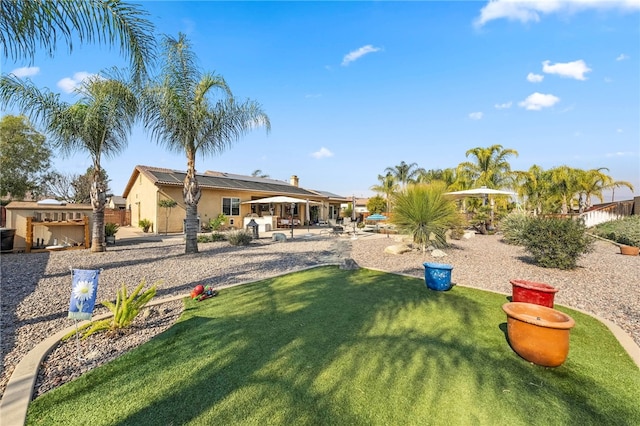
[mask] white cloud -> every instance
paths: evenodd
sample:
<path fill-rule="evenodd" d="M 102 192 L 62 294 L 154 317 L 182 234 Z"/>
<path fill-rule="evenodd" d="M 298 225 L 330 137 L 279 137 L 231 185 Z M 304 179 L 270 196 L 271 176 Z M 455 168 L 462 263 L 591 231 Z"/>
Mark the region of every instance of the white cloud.
<path fill-rule="evenodd" d="M 92 74 L 85 72 L 77 72 L 71 77 L 66 77 L 61 80 L 57 83 L 57 86 L 67 93 L 71 93 L 85 80 L 95 75 L 96 74 Z"/>
<path fill-rule="evenodd" d="M 635 152 L 631 152 L 627 151 L 629 152 L 617 152 L 607 153 L 606 152 L 605 157 L 611 158 L 609 157 L 633 157 L 637 155 Z"/>
<path fill-rule="evenodd" d="M 605 83 L 612 83 L 613 81 L 613 79 L 609 77 L 605 77 L 604 80 Z"/>
<path fill-rule="evenodd" d="M 346 66 L 350 63 L 357 60 L 363 56 L 367 54 L 380 51 L 382 49 L 370 45 L 366 45 L 356 50 L 352 51 L 344 56 L 341 66 Z"/>
<path fill-rule="evenodd" d="M 13 70 L 10 74 L 14 74 L 13 75 L 18 78 L 29 77 L 39 74 L 41 68 L 37 67 L 20 67 L 22 68 L 17 68 Z"/>
<path fill-rule="evenodd" d="M 615 130 L 617 131 L 615 132 L 619 133 L 623 133 L 623 129 L 619 128 Z"/>
<path fill-rule="evenodd" d="M 640 2 L 637 0 L 491 0 L 480 10 L 480 16 L 474 20 L 474 26 L 481 27 L 492 20 L 501 19 L 506 19 L 510 21 L 519 21 L 523 23 L 532 22 L 540 22 L 540 15 L 547 15 L 555 13 L 563 13 L 567 14 L 576 13 L 584 10 L 593 9 L 601 10 L 608 9 L 627 11 L 640 10 Z"/>
<path fill-rule="evenodd" d="M 483 113 L 481 112 L 473 112 L 469 114 L 469 118 L 473 120 L 478 120 L 482 119 L 483 115 Z"/>
<path fill-rule="evenodd" d="M 510 101 L 505 103 L 500 104 L 496 104 L 493 106 L 497 109 L 507 109 L 511 108 L 512 104 L 512 102 Z"/>
<path fill-rule="evenodd" d="M 540 110 L 543 108 L 551 107 L 561 100 L 559 98 L 550 94 L 544 94 L 536 92 L 527 97 L 525 100 L 520 102 L 519 106 L 526 108 L 528 110 Z"/>
<path fill-rule="evenodd" d="M 314 158 L 319 159 L 331 157 L 334 155 L 331 151 L 324 147 L 321 147 L 319 151 L 314 152 L 311 154 Z"/>
<path fill-rule="evenodd" d="M 583 60 L 579 60 L 571 62 L 563 63 L 550 64 L 550 61 L 546 60 L 547 61 L 543 61 L 543 72 L 550 74 L 556 74 L 565 77 L 573 78 L 579 80 L 586 80 L 584 74 L 592 70 L 587 66 Z"/>
<path fill-rule="evenodd" d="M 625 54 L 620 54 L 617 58 L 616 56 L 616 61 L 621 61 L 629 59 L 629 56 Z"/>
<path fill-rule="evenodd" d="M 534 83 L 538 83 L 543 81 L 544 77 L 545 76 L 537 74 L 531 73 L 530 72 L 527 76 L 527 81 Z"/>

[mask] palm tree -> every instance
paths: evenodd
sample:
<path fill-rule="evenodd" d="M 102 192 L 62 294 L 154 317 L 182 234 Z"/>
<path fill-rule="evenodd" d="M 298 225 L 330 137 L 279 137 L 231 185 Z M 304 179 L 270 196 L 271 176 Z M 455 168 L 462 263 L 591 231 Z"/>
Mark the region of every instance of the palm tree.
<path fill-rule="evenodd" d="M 511 185 L 512 174 L 510 165 L 506 158 L 513 156 L 518 156 L 518 152 L 513 149 L 503 149 L 502 145 L 497 144 L 486 148 L 477 147 L 469 150 L 464 154 L 467 157 L 471 156 L 475 158 L 475 162 L 467 161 L 460 164 L 458 169 L 470 177 L 476 186 L 484 186 L 496 189 Z"/>
<path fill-rule="evenodd" d="M 445 169 L 430 169 L 428 170 L 420 169 L 416 180 L 417 183 L 431 183 L 435 181 L 443 181 L 449 189 L 456 181 L 458 177 L 457 174 L 457 170 L 453 168 L 447 168 Z"/>
<path fill-rule="evenodd" d="M 405 191 L 397 193 L 393 196 L 394 212 L 391 221 L 402 232 L 412 235 L 414 243 L 422 245 L 423 252 L 430 241 L 431 235 L 435 237 L 434 243 L 438 246 L 446 246 L 446 231 L 462 223 L 454 201 L 445 197 L 446 188 L 443 182 L 437 182 L 430 184 L 421 184 L 409 185 Z"/>
<path fill-rule="evenodd" d="M 153 24 L 146 18 L 147 12 L 138 9 L 133 5 L 120 1 L 85 0 L 81 1 L 39 0 L 9 0 L 0 2 L 0 42 L 4 48 L 3 55 L 16 61 L 24 59 L 32 61 L 38 48 L 44 48 L 51 57 L 56 50 L 58 39 L 62 37 L 71 53 L 73 37 L 77 37 L 81 43 L 95 41 L 112 45 L 119 39 L 121 52 L 128 56 L 133 70 L 136 76 L 143 76 L 146 72 L 146 63 L 154 59 L 155 41 L 153 37 Z"/>
<path fill-rule="evenodd" d="M 266 179 L 270 178 L 271 177 L 267 174 L 263 173 L 261 169 L 257 169 L 253 171 L 251 175 L 253 177 L 265 178 Z"/>
<path fill-rule="evenodd" d="M 186 253 L 197 253 L 197 208 L 201 193 L 196 174 L 196 156 L 199 152 L 203 156 L 220 153 L 250 130 L 257 127 L 263 126 L 270 130 L 269 118 L 256 102 L 248 100 L 242 103 L 237 103 L 222 76 L 210 73 L 203 73 L 196 66 L 196 57 L 183 33 L 176 39 L 165 35 L 163 43 L 165 59 L 161 73 L 144 88 L 142 99 L 142 114 L 144 123 L 152 138 L 172 151 L 185 153 L 187 161 L 187 173 L 184 181 L 183 196 L 186 209 Z M 223 97 L 215 99 L 215 93 L 221 93 Z"/>
<path fill-rule="evenodd" d="M 393 193 L 397 192 L 398 188 L 395 178 L 389 171 L 386 175 L 378 175 L 379 185 L 374 185 L 370 188 L 371 190 L 385 195 L 386 205 L 386 212 L 390 212 L 390 198 Z"/>
<path fill-rule="evenodd" d="M 549 170 L 550 184 L 550 193 L 559 197 L 561 201 L 561 214 L 567 214 L 569 210 L 569 205 L 573 203 L 573 199 L 575 194 L 579 193 L 578 178 L 579 171 L 568 166 L 562 165 Z"/>
<path fill-rule="evenodd" d="M 401 160 L 401 163 L 393 167 L 386 167 L 385 172 L 392 174 L 395 178 L 401 185 L 402 190 L 406 189 L 407 184 L 413 182 L 413 179 L 423 170 L 418 167 L 417 163 L 408 164 Z"/>
<path fill-rule="evenodd" d="M 520 198 L 524 199 L 525 209 L 532 209 L 535 215 L 542 213 L 543 203 L 544 198 L 548 191 L 548 187 L 544 171 L 539 165 L 532 165 L 528 171 L 516 171 L 515 184 L 517 193 Z"/>
<path fill-rule="evenodd" d="M 84 150 L 91 157 L 93 170 L 90 196 L 93 212 L 92 239 L 91 252 L 104 252 L 104 213 L 107 187 L 100 159 L 104 156 L 114 156 L 125 149 L 137 113 L 138 101 L 133 89 L 122 77 L 114 73 L 114 77 L 106 78 L 98 76 L 85 80 L 75 92 L 81 97 L 74 105 L 60 101 L 58 94 L 40 90 L 28 80 L 24 82 L 11 75 L 2 77 L 0 81 L 0 98 L 5 105 L 16 105 L 30 116 L 33 122 L 40 123 L 54 140 L 54 144 L 65 155 Z"/>

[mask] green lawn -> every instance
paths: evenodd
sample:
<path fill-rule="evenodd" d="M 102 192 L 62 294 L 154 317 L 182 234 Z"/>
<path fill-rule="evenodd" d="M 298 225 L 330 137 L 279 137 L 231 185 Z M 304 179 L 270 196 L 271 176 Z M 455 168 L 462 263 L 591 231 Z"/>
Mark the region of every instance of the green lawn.
<path fill-rule="evenodd" d="M 101 425 L 227 425 L 231 424 L 346 425 L 640 425 L 640 371 L 606 327 L 590 317 L 562 308 L 576 320 L 568 360 L 559 368 L 543 368 L 517 357 L 506 341 L 506 317 L 501 308 L 507 297 L 457 286 L 447 292 L 428 291 L 423 280 L 366 270 L 344 271 L 334 267 L 323 267 L 221 291 L 218 297 L 201 302 L 188 301 L 183 316 L 175 326 L 138 349 L 33 401 L 28 412 L 28 424 Z"/>

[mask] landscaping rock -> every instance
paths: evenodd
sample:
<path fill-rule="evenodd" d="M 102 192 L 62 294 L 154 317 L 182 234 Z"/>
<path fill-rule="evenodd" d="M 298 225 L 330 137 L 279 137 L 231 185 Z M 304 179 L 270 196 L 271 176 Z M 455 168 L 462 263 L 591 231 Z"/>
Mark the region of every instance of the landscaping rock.
<path fill-rule="evenodd" d="M 280 242 L 282 241 L 286 241 L 286 235 L 283 233 L 273 233 L 272 236 L 272 241 Z"/>
<path fill-rule="evenodd" d="M 339 268 L 342 270 L 354 270 L 359 269 L 359 265 L 352 259 L 351 258 L 347 258 L 345 259 L 344 259 Z"/>
<path fill-rule="evenodd" d="M 389 246 L 384 249 L 384 252 L 387 253 L 397 255 L 409 252 L 413 249 L 404 244 L 397 244 L 395 245 Z"/>
<path fill-rule="evenodd" d="M 431 252 L 431 256 L 434 257 L 438 258 L 447 256 L 447 254 L 441 250 L 437 249 L 435 249 Z"/>

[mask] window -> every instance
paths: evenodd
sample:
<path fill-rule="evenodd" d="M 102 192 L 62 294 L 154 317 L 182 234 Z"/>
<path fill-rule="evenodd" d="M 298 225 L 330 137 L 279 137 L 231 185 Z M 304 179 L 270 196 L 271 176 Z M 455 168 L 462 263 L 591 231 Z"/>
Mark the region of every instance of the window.
<path fill-rule="evenodd" d="M 222 213 L 227 216 L 239 216 L 240 212 L 240 198 L 222 198 Z"/>

